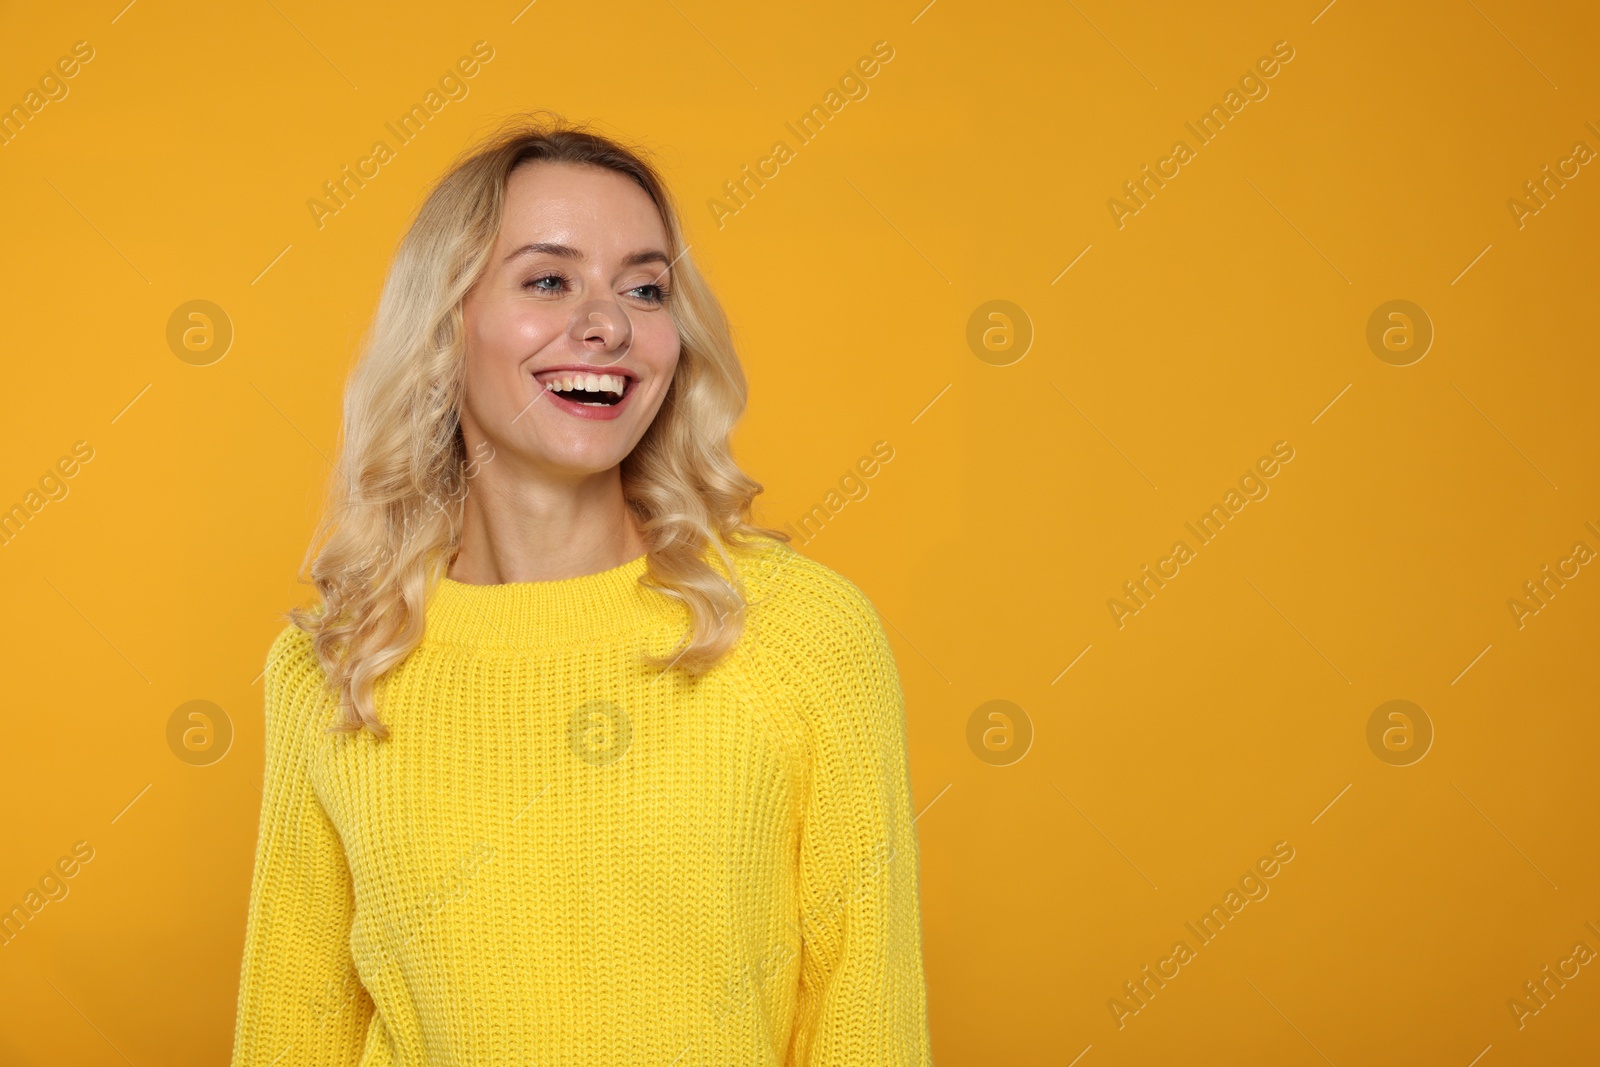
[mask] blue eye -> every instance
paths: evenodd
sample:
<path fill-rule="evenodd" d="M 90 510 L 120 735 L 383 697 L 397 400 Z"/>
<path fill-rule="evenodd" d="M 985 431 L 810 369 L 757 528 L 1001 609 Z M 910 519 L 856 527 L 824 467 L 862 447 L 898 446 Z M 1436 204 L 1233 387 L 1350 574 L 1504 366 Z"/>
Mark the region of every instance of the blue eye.
<path fill-rule="evenodd" d="M 548 293 L 559 293 L 570 283 L 564 274 L 557 272 L 543 275 L 525 281 L 521 287 L 526 290 Z M 638 294 L 636 298 L 653 305 L 662 305 L 672 292 L 669 287 L 651 283 L 635 287 L 628 292 Z M 543 285 L 547 282 L 559 283 L 554 287 Z"/>

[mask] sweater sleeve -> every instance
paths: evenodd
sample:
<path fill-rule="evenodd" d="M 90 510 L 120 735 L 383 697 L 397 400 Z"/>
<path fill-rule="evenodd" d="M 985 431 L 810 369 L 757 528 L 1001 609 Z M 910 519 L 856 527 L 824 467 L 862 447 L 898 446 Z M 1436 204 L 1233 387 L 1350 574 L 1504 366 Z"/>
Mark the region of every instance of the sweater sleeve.
<path fill-rule="evenodd" d="M 924 1067 L 931 1064 L 919 911 L 918 850 L 912 819 L 904 701 L 894 657 L 876 612 L 861 591 L 841 578 L 826 591 L 826 621 L 807 642 L 815 653 L 801 699 L 811 738 L 811 763 L 800 838 L 801 969 L 798 1014 L 791 1063 L 798 1067 Z"/>
<path fill-rule="evenodd" d="M 308 754 L 317 729 L 315 710 L 322 708 L 323 675 L 311 652 L 309 636 L 289 626 L 272 645 L 265 674 L 265 768 L 263 797 L 248 909 L 231 1067 L 344 1067 L 358 1063 L 374 1008 L 351 959 L 349 936 L 354 908 L 352 884 L 341 843 L 314 791 L 308 772 Z"/>

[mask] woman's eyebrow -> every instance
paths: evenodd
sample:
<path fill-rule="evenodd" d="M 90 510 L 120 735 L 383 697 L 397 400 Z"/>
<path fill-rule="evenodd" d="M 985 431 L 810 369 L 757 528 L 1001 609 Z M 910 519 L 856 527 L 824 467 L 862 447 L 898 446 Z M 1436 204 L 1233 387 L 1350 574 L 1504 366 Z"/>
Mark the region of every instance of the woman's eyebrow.
<path fill-rule="evenodd" d="M 508 262 L 521 256 L 545 253 L 568 259 L 583 259 L 585 254 L 573 247 L 556 242 L 537 242 L 524 245 L 510 253 L 504 260 Z M 652 249 L 632 253 L 623 259 L 623 267 L 629 267 L 654 262 L 670 267 L 670 261 L 664 252 Z"/>

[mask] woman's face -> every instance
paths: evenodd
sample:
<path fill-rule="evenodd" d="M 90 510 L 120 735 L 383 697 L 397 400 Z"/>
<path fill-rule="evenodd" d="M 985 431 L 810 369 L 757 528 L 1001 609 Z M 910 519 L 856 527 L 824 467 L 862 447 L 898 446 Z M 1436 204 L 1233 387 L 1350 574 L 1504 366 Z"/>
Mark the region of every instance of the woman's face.
<path fill-rule="evenodd" d="M 559 480 L 574 481 L 618 466 L 637 444 L 661 406 L 679 359 L 680 338 L 665 301 L 672 282 L 666 232 L 651 198 L 631 178 L 597 166 L 536 162 L 521 165 L 508 177 L 503 222 L 489 265 L 465 299 L 466 375 L 461 421 L 470 455 L 478 441 L 489 441 L 498 460 L 514 458 Z"/>

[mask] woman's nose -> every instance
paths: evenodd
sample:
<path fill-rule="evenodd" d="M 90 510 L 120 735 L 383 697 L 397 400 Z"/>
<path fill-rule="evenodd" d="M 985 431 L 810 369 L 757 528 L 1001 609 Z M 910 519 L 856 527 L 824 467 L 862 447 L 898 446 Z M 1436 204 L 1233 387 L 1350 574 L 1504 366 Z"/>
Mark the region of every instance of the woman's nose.
<path fill-rule="evenodd" d="M 632 343 L 633 329 L 627 310 L 616 299 L 596 299 L 585 302 L 575 309 L 570 324 L 570 336 L 582 353 L 601 356 L 610 364 L 625 358 Z"/>

